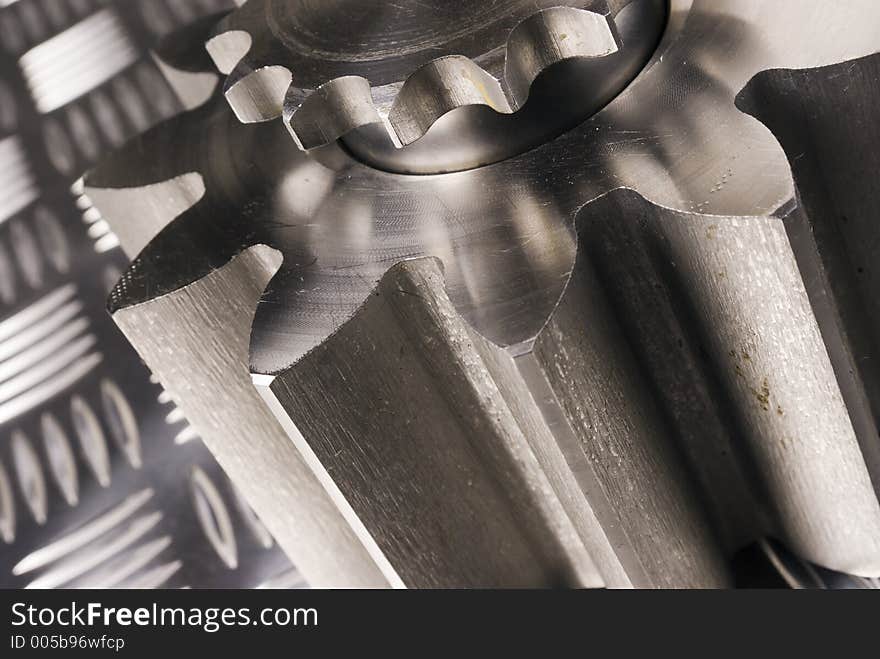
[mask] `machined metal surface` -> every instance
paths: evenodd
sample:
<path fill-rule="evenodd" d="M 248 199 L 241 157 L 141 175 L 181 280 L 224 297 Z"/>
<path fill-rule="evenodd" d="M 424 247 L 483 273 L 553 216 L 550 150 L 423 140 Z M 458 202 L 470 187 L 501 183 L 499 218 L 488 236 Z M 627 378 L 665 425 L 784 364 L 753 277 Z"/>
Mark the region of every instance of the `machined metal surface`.
<path fill-rule="evenodd" d="M 0 586 L 7 588 L 96 587 L 210 587 L 303 586 L 302 577 L 231 482 L 168 394 L 155 380 L 107 316 L 105 297 L 128 263 L 115 234 L 74 181 L 98 159 L 134 135 L 185 108 L 149 50 L 165 35 L 200 18 L 229 7 L 215 0 L 122 2 L 70 0 L 0 2 Z"/>
<path fill-rule="evenodd" d="M 730 558 L 738 548 L 766 536 L 776 537 L 797 555 L 825 568 L 871 578 L 880 575 L 880 511 L 876 488 L 878 473 L 875 281 L 877 183 L 864 173 L 876 165 L 880 13 L 874 2 L 671 1 L 663 39 L 637 78 L 593 117 L 533 150 L 472 170 L 425 176 L 397 174 L 344 143 L 303 151 L 288 140 L 287 118 L 245 125 L 233 84 L 202 107 L 159 126 L 128 145 L 88 177 L 88 192 L 115 229 L 141 251 L 110 297 L 114 317 L 149 364 L 164 365 L 168 386 L 187 411 L 232 405 L 242 397 L 210 386 L 187 390 L 186 366 L 200 355 L 162 337 L 192 335 L 196 321 L 180 311 L 181 298 L 236 263 L 237 276 L 266 281 L 266 265 L 252 250 L 274 249 L 274 273 L 257 304 L 249 334 L 242 328 L 211 347 L 215 377 L 239 371 L 240 349 L 223 364 L 222 348 L 250 337 L 249 369 L 262 400 L 248 396 L 236 426 L 273 415 L 323 490 L 315 505 L 334 504 L 328 520 L 355 535 L 343 544 L 352 581 L 377 568 L 392 586 L 543 585 L 666 587 L 732 585 Z M 240 455 L 239 474 L 260 473 L 258 455 L 245 456 L 241 443 L 283 447 L 284 442 L 226 432 L 215 424 L 209 444 L 218 455 Z M 258 512 L 282 505 L 311 507 L 277 474 L 251 490 Z M 276 34 L 240 61 L 269 63 L 290 51 Z M 229 296 L 199 294 L 200 318 L 221 317 Z M 226 22 L 265 16 L 263 3 L 252 1 Z"/>

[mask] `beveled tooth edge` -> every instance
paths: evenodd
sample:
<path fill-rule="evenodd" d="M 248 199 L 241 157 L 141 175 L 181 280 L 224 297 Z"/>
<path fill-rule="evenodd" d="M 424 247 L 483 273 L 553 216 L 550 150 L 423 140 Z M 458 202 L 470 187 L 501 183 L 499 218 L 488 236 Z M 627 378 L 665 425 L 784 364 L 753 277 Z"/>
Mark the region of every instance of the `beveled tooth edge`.
<path fill-rule="evenodd" d="M 206 42 L 205 47 L 212 60 L 220 73 L 227 75 L 231 74 L 241 60 L 245 57 L 252 47 L 253 39 L 247 31 L 241 30 L 230 30 L 213 36 Z"/>
<path fill-rule="evenodd" d="M 617 52 L 622 44 L 614 20 L 610 15 L 569 7 L 556 7 L 537 12 L 517 25 L 511 32 L 507 41 L 504 75 L 505 88 L 515 108 L 520 107 L 527 99 L 534 80 L 547 68 L 562 61 L 577 58 L 600 58 Z"/>
<path fill-rule="evenodd" d="M 432 125 L 444 115 L 458 108 L 477 105 L 486 106 L 499 113 L 510 114 L 513 110 L 500 82 L 493 76 L 471 60 L 462 56 L 452 55 L 433 60 L 420 68 L 407 79 L 394 101 L 388 116 L 390 124 L 403 144 L 409 144 L 423 136 Z"/>
<path fill-rule="evenodd" d="M 281 66 L 267 66 L 250 72 L 239 79 L 225 91 L 225 96 L 230 107 L 241 123 L 255 123 L 273 120 L 282 115 L 285 95 L 291 84 L 292 76 L 288 68 Z"/>
<path fill-rule="evenodd" d="M 319 87 L 309 94 L 299 107 L 288 112 L 288 103 L 285 103 L 284 116 L 284 123 L 299 148 L 305 150 L 319 147 L 335 141 L 353 130 L 366 125 L 383 123 L 383 119 L 373 102 L 370 84 L 366 79 L 358 76 L 345 76 L 331 81 Z"/>

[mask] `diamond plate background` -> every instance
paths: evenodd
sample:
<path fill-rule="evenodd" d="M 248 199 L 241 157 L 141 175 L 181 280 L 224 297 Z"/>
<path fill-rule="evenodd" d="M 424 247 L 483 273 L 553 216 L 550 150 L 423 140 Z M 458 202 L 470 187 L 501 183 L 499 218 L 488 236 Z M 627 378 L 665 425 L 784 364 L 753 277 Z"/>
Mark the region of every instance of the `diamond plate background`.
<path fill-rule="evenodd" d="M 105 296 L 127 263 L 114 234 L 75 183 L 80 174 L 123 141 L 179 111 L 180 104 L 147 51 L 160 37 L 195 20 L 231 7 L 225 0 L 0 0 L 0 587 L 302 587 L 302 579 L 242 499 L 166 393 L 156 383 L 105 312 Z"/>

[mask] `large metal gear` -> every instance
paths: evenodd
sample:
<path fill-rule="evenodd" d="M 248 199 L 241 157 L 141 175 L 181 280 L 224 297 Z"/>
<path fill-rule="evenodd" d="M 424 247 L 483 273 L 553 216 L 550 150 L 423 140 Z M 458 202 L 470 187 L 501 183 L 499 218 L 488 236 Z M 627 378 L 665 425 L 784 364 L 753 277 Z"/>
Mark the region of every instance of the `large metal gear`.
<path fill-rule="evenodd" d="M 880 480 L 877 257 L 878 166 L 880 78 L 880 9 L 874 1 L 678 0 L 660 3 L 398 3 L 317 3 L 250 0 L 205 39 L 228 84 L 206 104 L 141 135 L 87 177 L 86 190 L 134 260 L 110 297 L 113 318 L 189 416 L 206 443 L 310 583 L 322 586 L 519 586 L 726 587 L 734 583 L 730 560 L 738 549 L 770 536 L 787 548 L 762 540 L 776 563 L 788 551 L 824 568 L 872 579 L 880 576 Z M 610 50 L 625 53 L 642 34 L 652 53 L 637 67 L 603 68 Z M 577 49 L 565 50 L 560 15 L 604 29 L 576 33 Z M 617 24 L 624 11 L 662 5 L 630 34 Z M 514 79 L 545 82 L 548 102 L 529 115 L 522 98 L 545 98 Z M 498 77 L 502 61 L 531 61 L 530 74 Z M 605 89 L 586 84 L 598 71 L 619 76 Z M 460 55 L 487 60 L 479 70 Z"/>

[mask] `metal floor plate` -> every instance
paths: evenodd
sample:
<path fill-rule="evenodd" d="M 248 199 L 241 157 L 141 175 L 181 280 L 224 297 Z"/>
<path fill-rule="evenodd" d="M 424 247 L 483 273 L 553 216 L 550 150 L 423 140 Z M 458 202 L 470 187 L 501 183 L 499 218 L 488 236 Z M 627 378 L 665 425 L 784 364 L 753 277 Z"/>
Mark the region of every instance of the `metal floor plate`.
<path fill-rule="evenodd" d="M 106 294 L 128 264 L 106 222 L 73 184 L 78 175 L 123 141 L 179 111 L 179 102 L 146 49 L 167 32 L 231 6 L 226 0 L 8 0 L 0 3 L 0 587 L 302 587 L 304 582 L 175 406 L 113 324 L 105 309 Z"/>

